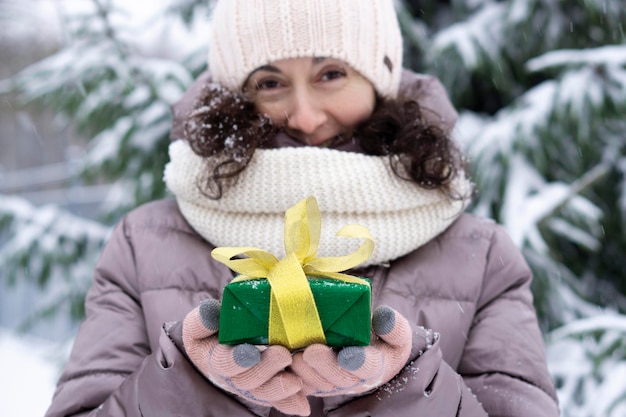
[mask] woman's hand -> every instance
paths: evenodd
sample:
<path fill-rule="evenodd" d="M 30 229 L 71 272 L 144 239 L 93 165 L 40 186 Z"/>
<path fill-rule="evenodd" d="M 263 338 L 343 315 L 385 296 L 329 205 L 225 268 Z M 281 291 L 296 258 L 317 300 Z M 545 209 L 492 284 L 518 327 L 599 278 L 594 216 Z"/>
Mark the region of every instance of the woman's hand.
<path fill-rule="evenodd" d="M 183 323 L 183 340 L 185 351 L 198 370 L 214 384 L 224 390 L 237 395 L 253 403 L 265 406 L 272 406 L 287 414 L 305 416 L 310 415 L 310 406 L 303 392 L 301 379 L 294 374 L 285 370 L 292 362 L 291 352 L 283 346 L 271 346 L 263 350 L 248 344 L 232 346 L 219 344 L 217 336 L 219 320 L 220 303 L 215 300 L 206 300 L 188 314 Z"/>
<path fill-rule="evenodd" d="M 368 347 L 347 347 L 337 352 L 326 345 L 316 344 L 309 346 L 302 351 L 294 354 L 291 368 L 302 380 L 304 384 L 303 389 L 304 394 L 321 397 L 349 394 L 360 394 L 379 387 L 388 382 L 403 369 L 409 358 L 412 345 L 412 335 L 411 328 L 407 320 L 395 310 L 387 306 L 381 306 L 375 310 L 372 320 L 372 327 L 377 339 Z"/>

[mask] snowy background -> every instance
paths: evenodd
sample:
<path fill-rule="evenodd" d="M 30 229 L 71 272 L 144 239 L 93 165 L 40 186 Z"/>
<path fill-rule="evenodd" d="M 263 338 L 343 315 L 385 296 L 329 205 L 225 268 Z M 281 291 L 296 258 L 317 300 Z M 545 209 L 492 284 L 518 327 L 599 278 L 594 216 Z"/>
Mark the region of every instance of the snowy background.
<path fill-rule="evenodd" d="M 58 375 L 59 370 L 57 358 L 50 357 L 57 349 L 49 340 L 31 337 L 19 336 L 7 329 L 0 329 L 0 355 L 5 365 L 5 369 L 0 375 L 0 415 L 5 416 L 28 417 L 43 416 L 50 403 Z"/>
<path fill-rule="evenodd" d="M 21 286 L 3 289 L 0 282 L 0 291 L 6 299 L 20 300 L 21 305 L 16 308 L 0 304 L 0 356 L 4 364 L 3 372 L 0 372 L 0 417 L 30 417 L 43 416 L 50 403 L 61 368 L 68 356 L 75 325 L 53 323 L 51 330 L 47 321 L 35 327 L 34 335 L 18 332 L 17 328 L 26 313 L 32 311 L 32 299 L 35 293 Z M 181 22 L 154 19 L 169 2 L 161 0 L 144 0 L 122 1 L 115 0 L 114 7 L 120 11 L 114 15 L 115 24 L 131 25 L 135 44 L 142 48 L 138 52 L 146 56 L 165 57 L 175 60 L 184 59 L 190 52 L 206 46 L 207 28 L 194 23 L 188 27 Z M 93 2 L 89 0 L 19 0 L 2 0 L 0 4 L 0 38 L 12 40 L 24 48 L 33 41 L 41 49 L 55 48 L 62 43 L 69 29 L 63 26 L 62 19 L 66 16 L 75 16 L 93 11 Z M 14 175 L 0 170 L 0 183 L 6 187 L 13 179 L 24 180 L 24 172 L 19 171 Z M 86 223 L 77 225 L 75 219 L 67 219 L 61 227 L 69 229 L 79 227 L 83 233 Z M 36 201 L 47 200 L 54 194 L 49 191 L 41 191 L 36 195 L 27 195 Z M 94 198 L 101 200 L 104 188 L 96 188 Z M 26 216 L 32 207 L 27 205 L 17 210 Z M 86 199 L 87 190 L 81 189 L 79 193 L 82 202 Z M 32 171 L 36 177 L 47 175 L 43 171 Z M 55 214 L 50 213 L 53 219 L 59 220 Z M 26 202 L 14 200 L 20 205 Z M 84 155 L 79 149 L 78 156 Z M 9 202 L 5 196 L 3 203 Z"/>
<path fill-rule="evenodd" d="M 411 48 L 406 57 L 407 66 L 439 76 L 461 114 L 455 132 L 474 166 L 487 167 L 476 174 L 479 191 L 473 211 L 502 222 L 535 271 L 535 292 L 551 372 L 556 383 L 564 417 L 626 417 L 626 279 L 623 266 L 626 255 L 626 46 L 623 29 L 626 13 L 623 0 L 458 0 L 443 2 L 397 1 L 399 16 Z M 0 416 L 35 417 L 45 413 L 61 368 L 68 354 L 95 258 L 117 216 L 136 205 L 164 195 L 161 173 L 170 123 L 169 108 L 204 66 L 207 36 L 206 13 L 196 7 L 202 0 L 0 0 L 0 53 L 11 53 L 0 57 L 0 89 L 11 93 L 0 101 L 0 213 L 0 357 L 5 365 L 0 376 Z M 16 97 L 42 106 L 20 109 Z M 24 321 L 33 319 L 28 332 L 18 332 Z M 98 21 L 96 6 L 108 16 Z M 96 218 L 95 212 L 109 213 L 107 219 Z M 14 76 L 15 84 L 1 79 Z"/>

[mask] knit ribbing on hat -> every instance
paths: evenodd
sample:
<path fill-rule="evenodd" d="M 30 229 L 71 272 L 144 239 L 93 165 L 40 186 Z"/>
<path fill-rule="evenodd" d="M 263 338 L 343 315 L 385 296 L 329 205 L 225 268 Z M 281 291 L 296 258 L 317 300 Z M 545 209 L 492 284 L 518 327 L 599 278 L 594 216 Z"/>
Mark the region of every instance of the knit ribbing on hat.
<path fill-rule="evenodd" d="M 176 197 L 180 210 L 185 218 L 198 233 L 215 246 L 253 246 L 269 251 L 280 258 L 284 257 L 283 229 L 285 212 L 302 199 L 311 196 L 317 198 L 322 218 L 322 231 L 318 256 L 339 256 L 353 252 L 361 242 L 334 236 L 339 229 L 348 224 L 361 224 L 369 229 L 375 239 L 375 251 L 365 265 L 378 264 L 398 258 L 418 248 L 442 232 L 461 214 L 467 201 L 452 200 L 436 191 L 422 189 L 413 183 L 399 179 L 392 172 L 387 158 L 315 147 L 257 149 L 251 162 L 239 176 L 235 185 L 225 187 L 222 199 L 211 200 L 200 190 L 207 171 L 206 160 L 193 152 L 186 141 L 179 140 L 170 144 L 170 161 L 165 168 L 164 179 L 169 189 Z M 471 184 L 464 176 L 456 181 L 455 188 L 461 195 L 469 195 Z"/>
<path fill-rule="evenodd" d="M 313 1 L 297 0 L 222 0 L 217 3 L 212 16 L 209 55 L 209 68 L 215 81 L 232 90 L 240 90 L 250 73 L 259 67 L 281 59 L 304 57 L 320 57 L 340 59 L 346 62 L 369 80 L 380 95 L 393 98 L 397 95 L 402 67 L 402 38 L 392 0 L 317 0 Z"/>

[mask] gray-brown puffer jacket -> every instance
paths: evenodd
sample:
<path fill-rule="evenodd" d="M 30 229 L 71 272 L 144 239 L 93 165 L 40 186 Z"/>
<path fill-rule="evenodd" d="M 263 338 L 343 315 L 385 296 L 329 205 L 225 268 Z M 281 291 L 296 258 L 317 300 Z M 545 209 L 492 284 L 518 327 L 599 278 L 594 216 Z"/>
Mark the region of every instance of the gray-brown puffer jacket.
<path fill-rule="evenodd" d="M 373 307 L 389 304 L 407 318 L 412 325 L 432 329 L 440 335 L 426 352 L 412 351 L 412 360 L 394 380 L 376 391 L 357 397 L 311 398 L 312 416 L 348 417 L 385 416 L 484 417 L 557 417 L 559 413 L 555 393 L 548 373 L 530 290 L 531 273 L 522 256 L 501 227 L 490 221 L 464 214 L 439 236 L 413 252 L 386 265 L 374 266 L 358 272 L 371 279 Z M 174 200 L 162 200 L 140 207 L 123 218 L 111 236 L 96 267 L 93 284 L 86 301 L 87 316 L 78 333 L 70 359 L 61 377 L 47 417 L 76 416 L 281 416 L 275 409 L 250 407 L 211 384 L 188 361 L 180 344 L 180 320 L 202 300 L 209 297 L 219 299 L 223 288 L 233 277 L 232 272 L 211 258 L 212 245 L 195 232 L 182 216 Z"/>
<path fill-rule="evenodd" d="M 414 252 L 385 266 L 369 268 L 365 273 L 372 281 L 373 305 L 392 305 L 413 324 L 433 329 L 440 334 L 439 340 L 421 356 L 413 353 L 413 362 L 392 382 L 378 391 L 349 401 L 345 398 L 312 399 L 312 416 L 425 416 L 448 417 L 500 416 L 517 417 L 558 417 L 554 390 L 546 368 L 541 335 L 538 328 L 529 287 L 531 274 L 523 258 L 500 226 L 465 214 L 440 236 Z M 181 319 L 205 297 L 219 298 L 223 287 L 232 279 L 232 273 L 210 257 L 212 246 L 195 233 L 181 215 L 174 201 L 166 200 L 146 205 L 128 214 L 114 231 L 99 261 L 87 301 L 87 317 L 78 334 L 71 357 L 60 380 L 48 417 L 79 415 L 142 416 L 228 416 L 281 415 L 274 410 L 250 410 L 236 399 L 215 387 L 198 373 L 167 335 L 168 323 Z"/>

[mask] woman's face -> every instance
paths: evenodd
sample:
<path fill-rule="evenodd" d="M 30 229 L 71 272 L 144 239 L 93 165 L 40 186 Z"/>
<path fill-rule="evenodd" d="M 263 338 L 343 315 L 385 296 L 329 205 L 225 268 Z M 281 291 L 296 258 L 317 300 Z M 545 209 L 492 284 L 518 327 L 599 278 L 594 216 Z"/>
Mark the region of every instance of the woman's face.
<path fill-rule="evenodd" d="M 347 139 L 351 137 L 353 129 L 372 114 L 375 103 L 375 93 L 372 84 L 343 61 L 330 58 L 293 58 L 273 62 L 269 65 L 260 67 L 251 73 L 244 87 L 259 113 L 267 115 L 273 123 L 284 128 L 287 134 L 308 145 L 321 146 L 328 145 L 336 137 Z"/>

